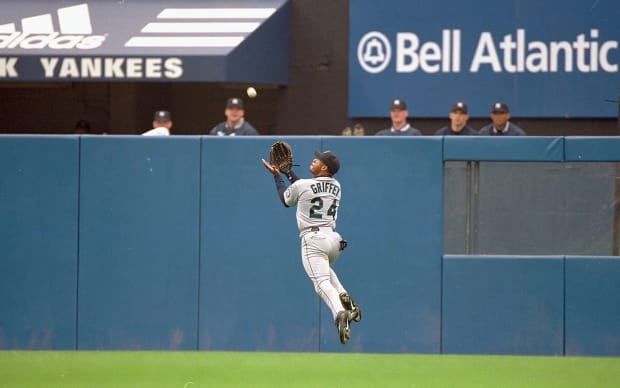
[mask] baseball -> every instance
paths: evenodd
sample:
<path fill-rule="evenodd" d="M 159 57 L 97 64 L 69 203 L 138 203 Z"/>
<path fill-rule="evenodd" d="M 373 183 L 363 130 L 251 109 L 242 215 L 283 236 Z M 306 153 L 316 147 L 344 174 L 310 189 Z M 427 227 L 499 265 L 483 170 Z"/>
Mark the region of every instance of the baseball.
<path fill-rule="evenodd" d="M 257 92 L 255 88 L 253 87 L 248 87 L 246 91 L 247 95 L 251 98 L 255 98 L 257 96 Z"/>

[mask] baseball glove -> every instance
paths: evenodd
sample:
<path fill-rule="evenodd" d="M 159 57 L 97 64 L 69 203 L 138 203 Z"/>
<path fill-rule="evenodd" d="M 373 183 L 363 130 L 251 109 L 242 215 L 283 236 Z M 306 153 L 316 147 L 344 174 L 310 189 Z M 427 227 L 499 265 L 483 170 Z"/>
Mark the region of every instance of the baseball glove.
<path fill-rule="evenodd" d="M 279 171 L 286 174 L 289 173 L 293 165 L 293 159 L 292 150 L 291 146 L 287 143 L 283 141 L 279 141 L 272 144 L 270 148 L 270 161 L 271 165 L 279 169 Z"/>

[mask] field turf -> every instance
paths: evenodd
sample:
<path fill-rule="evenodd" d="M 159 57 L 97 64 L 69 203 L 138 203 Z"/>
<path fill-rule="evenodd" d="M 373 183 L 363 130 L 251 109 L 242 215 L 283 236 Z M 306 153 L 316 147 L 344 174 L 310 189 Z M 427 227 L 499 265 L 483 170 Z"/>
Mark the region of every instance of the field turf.
<path fill-rule="evenodd" d="M 189 388 L 212 387 L 422 387 L 616 387 L 620 387 L 620 358 L 569 357 L 478 356 L 390 354 L 229 352 L 78 351 L 0 351 L 0 388 L 21 387 L 168 387 Z"/>

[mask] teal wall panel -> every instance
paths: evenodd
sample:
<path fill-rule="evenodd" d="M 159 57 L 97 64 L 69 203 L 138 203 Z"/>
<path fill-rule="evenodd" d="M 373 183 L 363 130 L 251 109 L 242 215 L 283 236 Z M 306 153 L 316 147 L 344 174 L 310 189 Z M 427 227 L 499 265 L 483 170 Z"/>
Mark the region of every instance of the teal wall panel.
<path fill-rule="evenodd" d="M 607 257 L 566 256 L 566 355 L 577 356 L 620 356 L 620 257 Z"/>
<path fill-rule="evenodd" d="M 445 255 L 443 269 L 443 294 L 442 353 L 477 354 L 563 355 L 563 348 L 564 296 L 564 256 L 469 256 Z"/>
<path fill-rule="evenodd" d="M 620 137 L 565 137 L 565 155 L 566 161 L 620 161 Z"/>
<path fill-rule="evenodd" d="M 564 137 L 527 136 L 523 137 L 475 136 L 462 137 L 455 136 L 444 136 L 443 160 L 467 160 L 490 161 L 562 161 L 564 158 Z"/>
<path fill-rule="evenodd" d="M 78 199 L 78 162 L 79 138 L 74 136 L 0 136 L 0 334 L 0 349 L 76 349 L 75 329 L 76 298 Z"/>
<path fill-rule="evenodd" d="M 80 178 L 80 248 L 78 322 L 78 349 L 196 349 L 197 336 L 198 263 L 200 152 L 199 137 L 176 137 L 172 138 L 107 136 L 103 137 L 86 137 L 82 138 Z"/>

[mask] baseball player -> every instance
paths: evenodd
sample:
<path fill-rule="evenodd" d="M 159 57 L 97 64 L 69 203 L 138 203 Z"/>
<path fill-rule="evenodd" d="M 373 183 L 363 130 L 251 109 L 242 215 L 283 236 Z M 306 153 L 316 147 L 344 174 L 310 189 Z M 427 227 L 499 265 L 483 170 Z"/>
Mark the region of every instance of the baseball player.
<path fill-rule="evenodd" d="M 277 167 L 262 159 L 262 163 L 273 175 L 279 197 L 285 207 L 297 206 L 296 217 L 301 240 L 301 252 L 303 267 L 314 285 L 315 290 L 330 309 L 338 330 L 340 342 L 345 345 L 350 337 L 350 321 L 360 322 L 361 318 L 361 311 L 348 294 L 331 267 L 347 244 L 336 230 L 337 213 L 341 197 L 341 184 L 332 176 L 339 171 L 340 164 L 336 154 L 330 151 L 320 152 L 316 150 L 314 159 L 308 169 L 315 176 L 310 179 L 299 179 L 291 169 L 286 175 L 291 184 L 287 187 Z"/>

